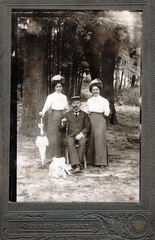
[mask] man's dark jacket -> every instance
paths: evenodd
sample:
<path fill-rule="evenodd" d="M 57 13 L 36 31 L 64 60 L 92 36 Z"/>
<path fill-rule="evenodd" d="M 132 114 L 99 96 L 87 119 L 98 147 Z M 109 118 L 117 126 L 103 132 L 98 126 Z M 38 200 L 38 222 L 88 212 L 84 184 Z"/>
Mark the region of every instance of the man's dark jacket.
<path fill-rule="evenodd" d="M 87 134 L 90 130 L 90 122 L 89 117 L 87 113 L 81 110 L 80 109 L 79 115 L 75 116 L 74 112 L 73 111 L 72 109 L 71 111 L 70 111 L 66 113 L 65 112 L 64 118 L 66 118 L 68 122 L 68 136 L 75 136 L 81 132 L 86 138 L 87 136 Z"/>

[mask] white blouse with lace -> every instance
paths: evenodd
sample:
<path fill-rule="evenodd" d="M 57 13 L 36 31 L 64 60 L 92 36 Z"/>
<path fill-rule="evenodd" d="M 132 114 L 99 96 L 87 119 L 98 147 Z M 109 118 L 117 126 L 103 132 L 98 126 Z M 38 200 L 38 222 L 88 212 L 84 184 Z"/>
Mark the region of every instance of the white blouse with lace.
<path fill-rule="evenodd" d="M 109 102 L 106 98 L 101 97 L 103 96 L 98 95 L 97 97 L 94 96 L 89 99 L 88 98 L 87 105 L 88 109 L 88 113 L 94 112 L 99 113 L 104 113 L 107 117 L 110 113 Z"/>
<path fill-rule="evenodd" d="M 48 96 L 44 105 L 43 110 L 42 108 L 42 113 L 45 114 L 45 112 L 51 110 L 52 112 L 52 108 L 54 110 L 62 110 L 67 111 L 69 109 L 66 95 L 65 95 L 61 93 L 53 92 L 55 93 L 53 93 L 49 95 Z"/>

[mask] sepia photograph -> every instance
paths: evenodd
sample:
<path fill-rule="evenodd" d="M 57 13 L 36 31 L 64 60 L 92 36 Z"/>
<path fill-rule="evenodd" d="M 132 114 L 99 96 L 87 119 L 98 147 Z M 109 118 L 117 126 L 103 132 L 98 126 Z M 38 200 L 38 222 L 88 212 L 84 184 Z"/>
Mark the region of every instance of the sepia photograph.
<path fill-rule="evenodd" d="M 154 102 L 155 90 L 155 74 L 154 70 L 155 60 L 155 28 L 155 2 L 150 0 L 36 0 L 0 0 L 0 27 L 1 31 L 0 46 L 0 186 L 0 239 L 41 240 L 142 240 L 155 240 L 155 234 L 155 140 L 155 106 Z"/>
<path fill-rule="evenodd" d="M 10 159 L 16 163 L 10 165 L 10 201 L 21 202 L 53 202 L 57 203 L 64 202 L 125 203 L 140 203 L 141 136 L 141 101 L 143 92 L 142 79 L 143 11 L 133 10 L 83 10 L 79 11 L 71 10 L 12 9 L 11 42 L 11 150 Z"/>

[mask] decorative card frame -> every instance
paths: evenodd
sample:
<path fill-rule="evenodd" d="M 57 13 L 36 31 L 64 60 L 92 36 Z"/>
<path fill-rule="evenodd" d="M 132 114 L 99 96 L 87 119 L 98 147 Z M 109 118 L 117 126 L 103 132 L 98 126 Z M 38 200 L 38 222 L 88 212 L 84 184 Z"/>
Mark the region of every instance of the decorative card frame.
<path fill-rule="evenodd" d="M 155 93 L 155 74 L 154 70 L 155 64 L 155 13 L 155 0 L 49 0 L 4 0 L 0 0 L 0 27 L 1 31 L 0 46 L 0 121 L 0 202 L 1 209 L 0 216 L 0 239 L 31 240 L 125 240 L 138 239 L 145 240 L 155 240 L 155 235 L 155 146 L 155 105 L 154 101 Z M 10 142 L 10 124 L 11 120 L 10 109 L 11 75 L 11 12 L 13 8 L 54 9 L 67 9 L 72 10 L 89 9 L 94 10 L 98 9 L 123 10 L 143 10 L 143 40 L 142 87 L 143 91 L 142 98 L 142 121 L 141 144 L 141 173 L 140 180 L 141 184 L 140 188 L 141 200 L 140 204 L 114 203 L 29 203 L 9 202 L 9 196 Z"/>

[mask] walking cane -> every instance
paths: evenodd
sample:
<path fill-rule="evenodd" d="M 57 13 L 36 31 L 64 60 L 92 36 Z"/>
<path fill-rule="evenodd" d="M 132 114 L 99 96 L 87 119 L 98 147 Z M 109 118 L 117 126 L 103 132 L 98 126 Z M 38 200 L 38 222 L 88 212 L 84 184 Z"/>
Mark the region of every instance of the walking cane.
<path fill-rule="evenodd" d="M 66 119 L 66 162 L 68 166 L 69 164 L 69 157 L 68 144 L 68 122 Z"/>

